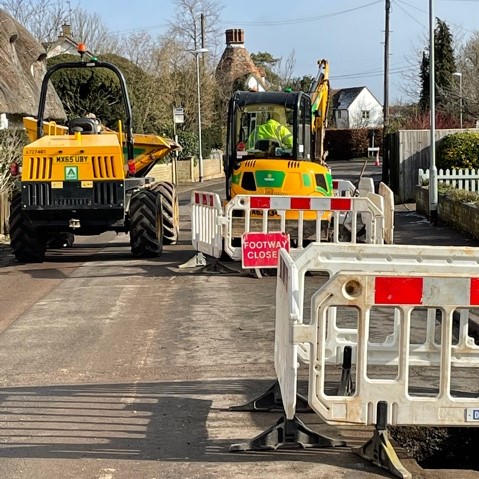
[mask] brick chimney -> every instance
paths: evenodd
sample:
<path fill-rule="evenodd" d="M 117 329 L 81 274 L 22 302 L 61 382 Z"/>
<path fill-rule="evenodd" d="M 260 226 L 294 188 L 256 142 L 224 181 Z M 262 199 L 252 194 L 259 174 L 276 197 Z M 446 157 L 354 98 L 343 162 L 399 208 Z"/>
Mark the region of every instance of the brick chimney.
<path fill-rule="evenodd" d="M 239 47 L 244 47 L 244 30 L 242 29 L 229 29 L 225 31 L 226 35 L 226 45 L 228 46 Z"/>
<path fill-rule="evenodd" d="M 67 24 L 63 24 L 62 27 L 62 31 L 60 35 L 61 37 L 65 36 L 66 37 L 70 37 L 72 36 L 71 25 Z"/>

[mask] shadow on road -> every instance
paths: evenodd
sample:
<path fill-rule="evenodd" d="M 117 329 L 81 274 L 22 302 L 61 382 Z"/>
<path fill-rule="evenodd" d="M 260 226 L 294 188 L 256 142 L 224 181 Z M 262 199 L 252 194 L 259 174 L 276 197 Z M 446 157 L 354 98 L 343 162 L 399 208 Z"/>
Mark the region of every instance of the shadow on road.
<path fill-rule="evenodd" d="M 269 451 L 249 453 L 229 453 L 229 445 L 253 438 L 227 438 L 229 427 L 237 431 L 242 422 L 250 426 L 243 429 L 246 434 L 257 434 L 257 427 L 265 429 L 277 421 L 279 413 L 253 413 L 231 412 L 225 407 L 212 407 L 213 403 L 225 403 L 225 397 L 236 397 L 239 404 L 254 391 L 265 391 L 271 384 L 270 380 L 236 380 L 190 381 L 154 383 L 136 383 L 4 388 L 0 390 L 1 421 L 0 426 L 0 453 L 2 457 L 29 458 L 90 458 L 163 461 L 236 462 L 296 460 L 338 465 L 338 454 L 343 467 L 357 468 L 359 459 L 350 452 L 349 448 L 338 448 L 333 450 L 304 449 Z M 314 414 L 306 414 L 301 418 L 308 417 L 317 423 L 318 417 Z M 254 417 L 255 427 L 251 428 L 250 415 Z"/>

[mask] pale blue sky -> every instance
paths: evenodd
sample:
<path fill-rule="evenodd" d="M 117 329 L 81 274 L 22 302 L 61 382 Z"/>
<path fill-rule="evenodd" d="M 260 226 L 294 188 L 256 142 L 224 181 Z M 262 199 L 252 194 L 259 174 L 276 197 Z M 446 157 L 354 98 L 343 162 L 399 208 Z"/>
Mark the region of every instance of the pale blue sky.
<path fill-rule="evenodd" d="M 379 100 L 383 100 L 383 81 L 385 0 L 262 0 L 218 0 L 224 7 L 221 16 L 223 31 L 229 28 L 242 28 L 245 32 L 245 46 L 249 52 L 267 51 L 277 57 L 286 58 L 293 49 L 296 61 L 294 72 L 295 76 L 309 75 L 314 76 L 317 70 L 317 59 L 326 58 L 330 64 L 330 77 L 332 88 L 367 86 Z M 417 75 L 418 67 L 417 54 L 428 44 L 429 0 L 391 0 L 390 75 L 390 103 L 407 99 L 406 89 L 412 75 Z M 173 16 L 174 4 L 171 0 L 140 0 L 136 2 L 129 0 L 79 0 L 79 4 L 85 9 L 99 14 L 112 31 L 126 32 L 144 29 L 153 35 L 165 33 L 168 21 Z M 479 0 L 434 0 L 435 15 L 448 23 L 456 39 L 465 39 L 479 28 Z"/>

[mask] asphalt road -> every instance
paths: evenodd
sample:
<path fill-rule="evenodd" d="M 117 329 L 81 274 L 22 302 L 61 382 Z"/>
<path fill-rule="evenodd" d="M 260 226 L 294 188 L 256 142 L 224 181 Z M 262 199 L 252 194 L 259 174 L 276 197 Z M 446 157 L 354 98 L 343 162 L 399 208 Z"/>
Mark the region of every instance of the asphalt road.
<path fill-rule="evenodd" d="M 178 268 L 194 255 L 189 239 L 189 188 L 183 188 L 180 198 L 182 227 L 179 244 L 165 247 L 164 255 L 154 260 L 140 260 L 130 257 L 127 235 L 106 234 L 99 237 L 78 238 L 72 250 L 50 250 L 43 264 L 25 265 L 15 263 L 10 255 L 4 255 L 0 263 L 0 477 L 8 479 L 184 479 L 188 478 L 323 479 L 336 478 L 353 479 L 390 477 L 387 473 L 365 462 L 347 448 L 237 453 L 229 453 L 229 445 L 250 439 L 278 421 L 278 413 L 229 412 L 228 407 L 240 404 L 267 390 L 275 378 L 273 362 L 275 277 L 256 278 L 231 272 L 215 273 Z M 317 432 L 348 438 L 348 445 L 360 445 L 368 436 L 348 428 L 336 429 L 324 425 L 315 414 L 304 414 L 299 417 Z M 223 193 L 223 182 L 216 180 L 203 183 L 202 188 Z M 425 473 L 416 468 L 420 477 L 452 477 L 442 473 Z"/>

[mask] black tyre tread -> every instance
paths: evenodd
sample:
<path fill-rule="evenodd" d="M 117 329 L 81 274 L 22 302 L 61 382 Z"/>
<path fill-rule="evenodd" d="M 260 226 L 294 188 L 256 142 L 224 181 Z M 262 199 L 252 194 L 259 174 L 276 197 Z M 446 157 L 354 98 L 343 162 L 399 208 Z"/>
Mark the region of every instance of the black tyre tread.
<path fill-rule="evenodd" d="M 179 210 L 179 206 L 176 189 L 175 185 L 169 182 L 157 182 L 152 184 L 150 189 L 160 195 L 161 195 L 163 204 L 163 228 L 164 244 L 174 244 L 178 241 L 179 233 L 179 222 L 176 214 Z"/>
<path fill-rule="evenodd" d="M 157 233 L 157 222 L 161 220 L 161 201 L 157 194 L 147 189 L 143 189 L 133 194 L 130 203 L 129 218 L 130 216 L 130 242 L 132 254 L 138 257 L 155 257 L 161 255 L 163 247 L 163 239 L 161 230 L 159 236 Z"/>
<path fill-rule="evenodd" d="M 13 195 L 10 207 L 9 227 L 10 241 L 12 249 L 17 260 L 27 263 L 36 262 L 43 262 L 45 257 L 46 247 L 46 241 L 45 236 L 34 227 L 31 222 L 23 213 L 21 205 L 21 193 L 17 192 Z"/>

